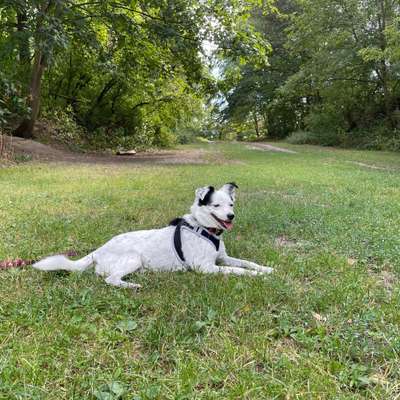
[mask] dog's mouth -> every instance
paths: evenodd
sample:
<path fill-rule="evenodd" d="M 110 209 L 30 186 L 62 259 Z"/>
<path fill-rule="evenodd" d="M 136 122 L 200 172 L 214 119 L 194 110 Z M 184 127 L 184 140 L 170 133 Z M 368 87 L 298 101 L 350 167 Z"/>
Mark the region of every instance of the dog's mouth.
<path fill-rule="evenodd" d="M 231 230 L 233 227 L 233 223 L 232 221 L 224 220 L 221 219 L 216 216 L 212 213 L 211 214 L 211 215 L 218 223 L 221 227 L 222 229 L 227 230 Z"/>

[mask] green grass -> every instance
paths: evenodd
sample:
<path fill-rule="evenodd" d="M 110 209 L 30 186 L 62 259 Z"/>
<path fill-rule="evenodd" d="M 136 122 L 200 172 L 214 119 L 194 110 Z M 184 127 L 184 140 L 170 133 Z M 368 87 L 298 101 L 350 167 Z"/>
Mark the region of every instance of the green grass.
<path fill-rule="evenodd" d="M 276 267 L 276 274 L 261 278 L 207 276 L 194 273 L 152 273 L 135 275 L 132 279 L 145 286 L 139 294 L 108 286 L 94 274 L 42 273 L 29 268 L 0 271 L 0 399 L 244 399 L 396 399 L 400 393 L 400 325 L 398 276 L 400 271 L 400 158 L 398 154 L 324 149 L 318 147 L 281 145 L 297 150 L 297 155 L 248 150 L 240 144 L 208 146 L 224 153 L 225 164 L 213 165 L 138 166 L 27 164 L 0 169 L 0 259 L 11 257 L 33 258 L 74 248 L 82 255 L 120 232 L 165 225 L 171 218 L 185 213 L 192 201 L 195 188 L 208 184 L 218 185 L 234 179 L 240 186 L 236 210 L 237 224 L 225 239 L 230 254 Z M 373 169 L 356 162 L 380 167 Z"/>

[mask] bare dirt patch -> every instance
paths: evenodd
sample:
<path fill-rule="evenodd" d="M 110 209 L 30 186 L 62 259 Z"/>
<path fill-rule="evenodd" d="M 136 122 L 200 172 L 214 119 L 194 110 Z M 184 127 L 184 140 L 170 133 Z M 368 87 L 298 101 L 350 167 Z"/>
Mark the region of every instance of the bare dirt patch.
<path fill-rule="evenodd" d="M 387 270 L 383 270 L 378 273 L 369 271 L 370 275 L 375 279 L 377 284 L 383 287 L 386 291 L 391 292 L 392 292 L 393 289 L 398 280 L 396 276 L 393 272 Z"/>
<path fill-rule="evenodd" d="M 371 169 L 378 170 L 390 171 L 390 169 L 385 167 L 381 167 L 373 164 L 367 164 L 362 162 L 354 161 L 347 161 L 345 162 L 349 163 L 363 167 Z"/>
<path fill-rule="evenodd" d="M 270 151 L 275 152 L 279 152 L 291 154 L 298 154 L 295 151 L 279 147 L 266 143 L 252 143 L 251 145 L 247 145 L 245 146 L 249 149 L 256 150 Z"/>
<path fill-rule="evenodd" d="M 274 241 L 275 248 L 276 247 L 281 249 L 284 251 L 294 250 L 298 251 L 302 251 L 310 245 L 310 242 L 303 240 L 291 239 L 284 235 L 279 235 L 281 236 L 276 237 Z"/>
<path fill-rule="evenodd" d="M 59 146 L 45 144 L 32 140 L 13 137 L 6 137 L 6 140 L 12 148 L 15 155 L 23 156 L 27 156 L 36 161 L 47 162 L 83 163 L 104 164 L 143 164 L 147 163 L 156 164 L 200 164 L 207 163 L 207 157 L 210 153 L 203 149 L 167 150 L 151 151 L 138 153 L 132 156 L 120 156 L 112 154 L 96 153 L 76 153 Z M 222 157 L 217 157 L 220 161 Z"/>
<path fill-rule="evenodd" d="M 280 247 L 297 247 L 298 245 L 298 243 L 296 241 L 288 239 L 287 237 L 282 235 L 283 236 L 278 236 L 275 240 L 275 246 Z"/>
<path fill-rule="evenodd" d="M 391 273 L 393 272 L 383 270 L 380 275 L 380 279 L 381 283 L 385 289 L 390 290 L 392 290 L 397 281 L 397 279 L 394 273 Z"/>

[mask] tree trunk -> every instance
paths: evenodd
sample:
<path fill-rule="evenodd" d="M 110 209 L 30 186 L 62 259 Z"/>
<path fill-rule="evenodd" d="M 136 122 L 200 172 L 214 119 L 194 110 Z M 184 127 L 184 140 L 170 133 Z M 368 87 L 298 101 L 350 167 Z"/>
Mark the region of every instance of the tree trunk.
<path fill-rule="evenodd" d="M 40 99 L 41 81 L 47 62 L 46 57 L 38 45 L 35 50 L 35 51 L 29 90 L 28 104 L 30 108 L 30 115 L 22 121 L 18 127 L 13 131 L 13 135 L 25 138 L 32 138 L 34 135 L 34 127 L 39 113 L 40 105 Z M 50 11 L 54 4 L 54 0 L 50 0 L 43 2 L 36 24 L 36 34 L 39 33 L 42 28 L 45 17 Z M 54 15 L 57 18 L 61 12 L 62 2 L 57 3 L 56 11 Z"/>
<path fill-rule="evenodd" d="M 259 131 L 259 122 L 258 120 L 256 111 L 254 111 L 253 116 L 254 120 L 254 124 L 256 133 L 257 138 L 258 137 L 260 136 Z"/>
<path fill-rule="evenodd" d="M 46 65 L 45 57 L 41 51 L 37 49 L 35 57 L 32 73 L 30 88 L 29 99 L 30 113 L 29 117 L 24 119 L 18 127 L 14 130 L 13 135 L 24 138 L 33 138 L 34 136 L 33 132 L 35 123 L 37 119 L 39 113 L 40 103 L 40 97 L 41 81 Z"/>
<path fill-rule="evenodd" d="M 95 123 L 94 125 L 92 121 L 92 117 L 96 108 L 101 104 L 104 98 L 113 87 L 117 84 L 117 80 L 115 78 L 111 78 L 104 86 L 100 93 L 97 97 L 88 111 L 85 116 L 86 125 L 91 127 L 91 129 L 95 129 Z"/>

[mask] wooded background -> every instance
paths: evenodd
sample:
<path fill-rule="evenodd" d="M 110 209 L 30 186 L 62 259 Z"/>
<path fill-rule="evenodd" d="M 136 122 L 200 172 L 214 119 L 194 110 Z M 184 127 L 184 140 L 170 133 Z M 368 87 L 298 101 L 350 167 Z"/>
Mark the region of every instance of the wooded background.
<path fill-rule="evenodd" d="M 0 5 L 0 123 L 2 132 L 27 138 L 40 137 L 46 130 L 53 139 L 70 144 L 100 148 L 140 148 L 168 146 L 178 142 L 187 143 L 198 137 L 251 140 L 267 138 L 286 139 L 291 142 L 395 150 L 400 150 L 400 6 L 398 0 L 231 0 L 139 1 L 117 0 L 88 1 L 82 0 L 1 0 Z"/>

